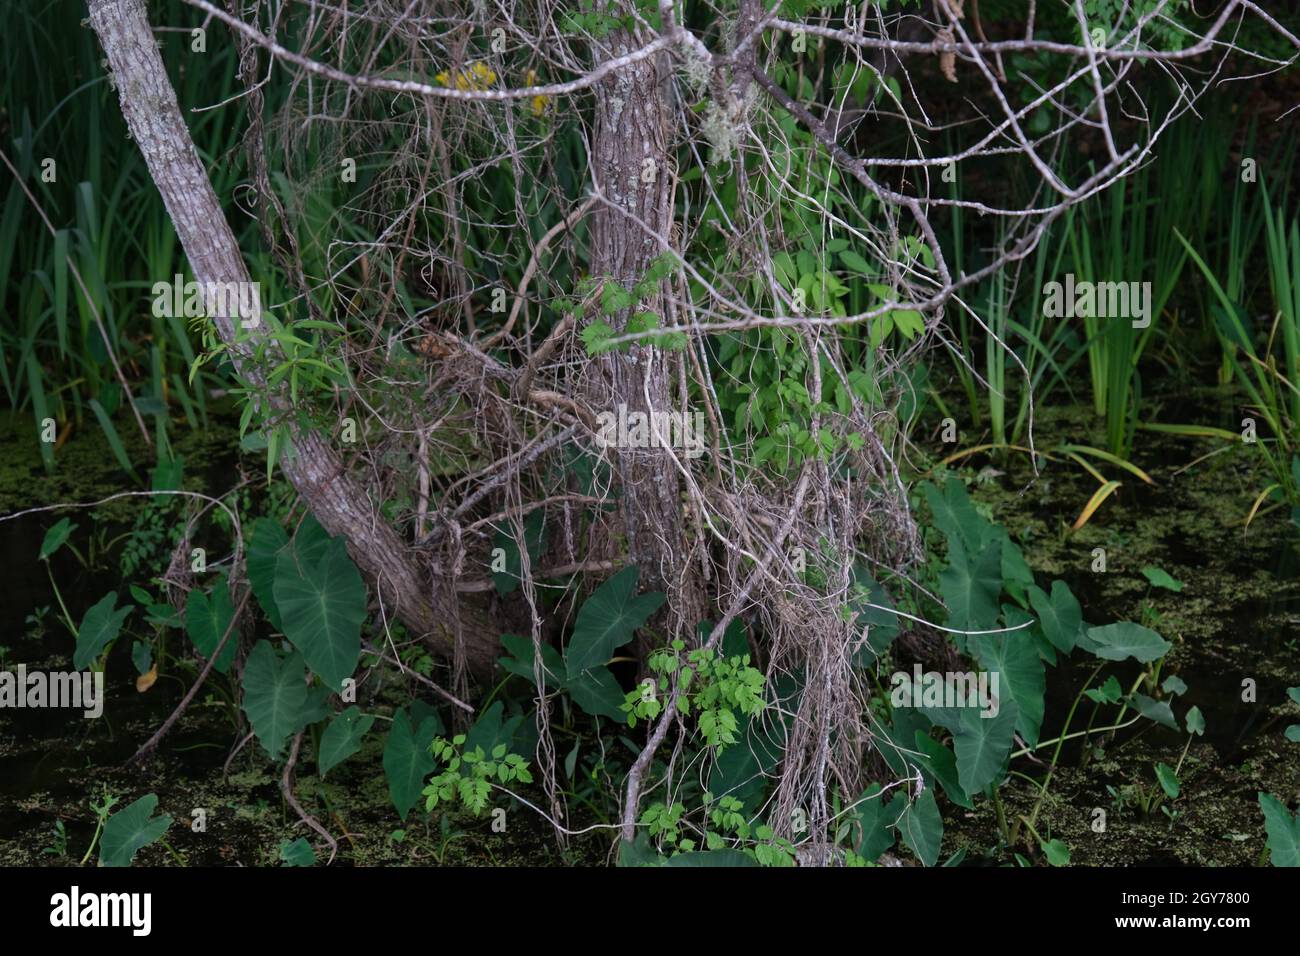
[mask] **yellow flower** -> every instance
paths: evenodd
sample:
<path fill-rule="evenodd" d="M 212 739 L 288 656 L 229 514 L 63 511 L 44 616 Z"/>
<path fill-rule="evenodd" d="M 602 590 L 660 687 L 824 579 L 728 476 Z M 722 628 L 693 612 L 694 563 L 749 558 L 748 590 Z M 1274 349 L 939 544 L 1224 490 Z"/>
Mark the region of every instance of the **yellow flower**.
<path fill-rule="evenodd" d="M 531 109 L 534 116 L 541 116 L 545 112 L 550 97 L 546 95 L 538 95 L 531 98 Z M 536 71 L 530 69 L 527 74 L 525 84 L 526 86 L 531 87 L 537 85 L 537 76 Z"/>
<path fill-rule="evenodd" d="M 478 62 L 472 64 L 455 76 L 455 88 L 461 92 L 470 91 L 479 92 L 487 90 L 496 81 L 496 73 L 484 63 Z M 450 75 L 446 70 L 436 75 L 437 82 L 445 87 L 451 86 Z"/>

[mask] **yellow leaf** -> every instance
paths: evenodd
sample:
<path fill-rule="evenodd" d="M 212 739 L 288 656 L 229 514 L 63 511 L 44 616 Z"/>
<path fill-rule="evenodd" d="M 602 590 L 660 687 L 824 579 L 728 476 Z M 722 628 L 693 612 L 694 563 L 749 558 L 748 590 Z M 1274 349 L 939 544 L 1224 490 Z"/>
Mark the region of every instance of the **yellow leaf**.
<path fill-rule="evenodd" d="M 1099 488 L 1085 506 L 1073 525 L 1071 530 L 1078 530 L 1084 526 L 1104 501 L 1108 497 L 1122 485 L 1119 481 L 1108 481 Z"/>
<path fill-rule="evenodd" d="M 155 663 L 148 672 L 137 677 L 136 682 L 136 689 L 138 693 L 143 693 L 149 690 L 154 684 L 157 678 L 157 665 Z"/>
<path fill-rule="evenodd" d="M 531 109 L 534 116 L 540 116 L 544 114 L 550 97 L 545 95 L 538 95 L 531 98 Z M 536 71 L 530 69 L 527 73 L 525 81 L 526 86 L 531 87 L 538 84 L 538 79 Z"/>

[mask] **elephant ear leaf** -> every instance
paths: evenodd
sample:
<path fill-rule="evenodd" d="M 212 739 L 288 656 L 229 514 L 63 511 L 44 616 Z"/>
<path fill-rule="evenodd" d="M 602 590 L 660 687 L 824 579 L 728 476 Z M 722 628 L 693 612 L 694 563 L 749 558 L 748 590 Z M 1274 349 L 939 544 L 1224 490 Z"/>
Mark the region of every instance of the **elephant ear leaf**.
<path fill-rule="evenodd" d="M 47 559 L 66 543 L 71 534 L 78 526 L 67 518 L 63 518 L 50 528 L 44 536 L 37 560 Z"/>
<path fill-rule="evenodd" d="M 664 596 L 660 591 L 636 596 L 636 588 L 639 570 L 636 566 L 629 566 L 605 581 L 587 600 L 579 611 L 565 657 L 568 679 L 574 679 L 585 670 L 607 663 L 615 650 L 630 641 L 634 633 L 662 604 Z"/>
<path fill-rule="evenodd" d="M 318 757 L 318 766 L 322 778 L 334 767 L 358 751 L 363 738 L 375 721 L 374 715 L 364 715 L 357 706 L 353 705 L 335 717 L 322 735 Z"/>
<path fill-rule="evenodd" d="M 1300 867 L 1300 814 L 1292 815 L 1283 803 L 1270 794 L 1259 793 L 1258 799 L 1265 818 L 1268 847 L 1272 864 L 1277 867 Z"/>
<path fill-rule="evenodd" d="M 436 766 L 436 762 L 429 748 L 438 732 L 438 721 L 432 717 L 422 718 L 417 726 L 413 726 L 406 710 L 402 709 L 395 714 L 388 735 L 383 756 L 383 765 L 392 800 L 402 820 L 406 819 L 411 809 L 417 802 L 428 778 Z"/>
<path fill-rule="evenodd" d="M 278 759 L 286 739 L 307 725 L 326 716 L 328 692 L 321 688 L 310 688 L 305 681 L 305 666 L 301 655 L 296 653 L 282 660 L 268 641 L 259 641 L 248 656 L 243 673 L 244 709 L 258 739 L 272 759 Z"/>
<path fill-rule="evenodd" d="M 234 617 L 234 608 L 225 581 L 218 581 L 210 597 L 198 588 L 192 589 L 187 598 L 185 608 L 185 626 L 188 636 L 205 659 L 210 659 L 231 625 Z M 226 641 L 214 665 L 219 673 L 226 674 L 235 658 L 238 642 L 234 633 Z"/>
<path fill-rule="evenodd" d="M 125 867 L 130 865 L 136 853 L 142 848 L 158 840 L 171 825 L 172 819 L 168 814 L 154 818 L 153 813 L 158 803 L 158 797 L 151 793 L 142 797 L 109 818 L 104 826 L 100 847 L 100 864 L 106 867 Z"/>
<path fill-rule="evenodd" d="M 1154 631 L 1132 622 L 1120 622 L 1104 626 L 1088 628 L 1087 635 L 1098 647 L 1094 652 L 1097 657 L 1107 660 L 1118 661 L 1131 657 L 1142 663 L 1148 663 L 1163 657 L 1173 646 Z"/>
<path fill-rule="evenodd" d="M 116 608 L 117 594 L 111 591 L 87 611 L 78 630 L 73 662 L 76 670 L 85 670 L 117 636 L 124 621 L 134 608 L 129 604 L 122 608 Z"/>
<path fill-rule="evenodd" d="M 1076 643 L 1083 621 L 1081 607 L 1069 587 L 1062 581 L 1056 580 L 1052 582 L 1050 595 L 1036 586 L 1028 588 L 1028 598 L 1038 618 L 1043 632 L 1052 645 L 1064 653 L 1072 651 Z"/>
<path fill-rule="evenodd" d="M 365 586 L 341 539 L 333 539 L 322 549 L 304 554 L 296 547 L 282 551 L 277 558 L 274 585 L 275 602 L 281 615 L 284 632 L 312 670 L 319 675 L 331 690 L 338 691 L 355 670 L 360 656 L 360 628 L 366 617 L 367 596 Z"/>
<path fill-rule="evenodd" d="M 925 866 L 934 866 L 940 853 L 943 831 L 943 821 L 932 790 L 926 790 L 909 803 L 898 818 L 897 828 L 904 843 Z M 906 801 L 906 797 L 901 796 L 894 799 Z M 895 805 L 891 802 L 890 810 Z"/>
<path fill-rule="evenodd" d="M 1012 748 L 1019 710 L 1013 700 L 1000 700 L 997 715 L 985 718 L 974 706 L 962 709 L 959 728 L 954 734 L 954 745 L 959 781 L 962 788 L 968 794 L 980 793 L 990 784 L 1001 780 L 1003 766 Z"/>
<path fill-rule="evenodd" d="M 256 521 L 253 526 L 246 559 L 249 582 L 256 598 L 277 631 L 283 631 L 283 626 L 274 597 L 274 587 L 276 566 L 279 553 L 289 545 L 288 535 L 278 523 L 268 518 L 261 518 Z"/>
<path fill-rule="evenodd" d="M 962 631 L 991 629 L 995 626 L 1000 612 L 998 597 L 1002 589 L 1001 542 L 994 541 L 977 554 L 968 554 L 961 542 L 955 539 L 949 542 L 949 567 L 940 574 L 940 592 L 949 611 L 948 626 Z"/>

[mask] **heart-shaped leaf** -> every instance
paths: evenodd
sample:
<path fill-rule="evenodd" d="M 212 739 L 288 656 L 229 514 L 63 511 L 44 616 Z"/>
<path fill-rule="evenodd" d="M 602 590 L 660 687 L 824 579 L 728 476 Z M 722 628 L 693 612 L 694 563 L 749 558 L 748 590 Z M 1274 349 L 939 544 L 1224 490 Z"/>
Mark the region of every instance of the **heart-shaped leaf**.
<path fill-rule="evenodd" d="M 243 707 L 258 739 L 272 759 L 278 759 L 286 739 L 310 723 L 323 718 L 328 713 L 325 703 L 328 693 L 324 688 L 311 688 L 305 681 L 305 666 L 302 656 L 296 653 L 282 659 L 268 641 L 259 641 L 250 652 L 243 671 Z"/>
<path fill-rule="evenodd" d="M 1046 841 L 1040 842 L 1040 847 L 1048 861 L 1050 865 L 1059 867 L 1069 865 L 1070 851 L 1068 846 L 1057 838 Z"/>
<path fill-rule="evenodd" d="M 932 790 L 927 790 L 906 806 L 898 820 L 897 827 L 904 844 L 927 866 L 934 866 L 938 859 L 943 833 L 943 822 Z M 900 796 L 889 806 L 893 809 L 897 800 L 906 798 Z"/>
<path fill-rule="evenodd" d="M 1087 634 L 1098 646 L 1094 652 L 1096 656 L 1107 660 L 1118 661 L 1131 657 L 1143 663 L 1148 663 L 1164 656 L 1172 646 L 1157 633 L 1133 622 L 1121 622 L 1104 626 L 1088 628 Z"/>
<path fill-rule="evenodd" d="M 48 530 L 43 539 L 38 556 L 39 560 L 47 559 L 61 547 L 68 539 L 71 534 L 78 526 L 67 518 L 61 519 Z"/>
<path fill-rule="evenodd" d="M 279 849 L 279 857 L 283 866 L 288 867 L 310 867 L 316 865 L 317 859 L 314 849 L 305 837 L 300 837 L 295 840 L 282 842 Z"/>
<path fill-rule="evenodd" d="M 281 616 L 284 633 L 301 653 L 309 666 L 331 690 L 338 691 L 355 670 L 360 656 L 360 627 L 366 616 L 367 596 L 365 586 L 341 539 L 332 539 L 317 560 L 295 547 L 281 552 L 277 558 L 274 589 L 275 601 Z"/>
<path fill-rule="evenodd" d="M 533 643 L 530 637 L 508 634 L 504 634 L 500 640 L 501 645 L 510 655 L 498 659 L 499 664 L 507 671 L 535 684 Z M 543 677 L 548 687 L 555 688 L 563 686 L 566 676 L 563 658 L 550 644 L 543 642 L 541 648 L 544 671 Z"/>
<path fill-rule="evenodd" d="M 158 840 L 172 824 L 172 818 L 167 814 L 156 818 L 152 816 L 158 802 L 158 797 L 151 793 L 143 796 L 108 819 L 104 826 L 100 844 L 100 865 L 106 867 L 125 867 L 130 865 L 136 853 L 142 848 Z"/>
<path fill-rule="evenodd" d="M 414 729 L 406 711 L 402 709 L 395 714 L 385 745 L 383 764 L 391 798 L 402 820 L 405 821 L 411 809 L 418 801 L 427 779 L 437 764 L 430 751 L 430 746 L 438 731 L 438 723 L 434 717 L 425 718 Z"/>
<path fill-rule="evenodd" d="M 1179 729 L 1169 701 L 1158 701 L 1146 695 L 1140 694 L 1135 694 L 1132 701 L 1132 705 L 1140 714 L 1160 724 L 1176 731 Z"/>
<path fill-rule="evenodd" d="M 1050 596 L 1037 586 L 1028 588 L 1028 597 L 1045 636 L 1059 650 L 1068 653 L 1074 648 L 1083 620 L 1080 606 L 1069 587 L 1062 580 L 1053 580 Z"/>
<path fill-rule="evenodd" d="M 855 563 L 852 568 L 852 595 L 848 604 L 849 609 L 854 615 L 853 624 L 859 633 L 865 629 L 867 641 L 860 655 L 860 663 L 865 667 L 873 666 L 877 658 L 882 655 L 899 633 L 899 618 L 892 610 L 894 606 L 889 594 L 862 565 Z M 867 607 L 868 603 L 876 607 Z"/>
<path fill-rule="evenodd" d="M 110 592 L 86 612 L 78 629 L 73 662 L 76 669 L 81 670 L 90 666 L 117 636 L 123 623 L 135 606 L 129 604 L 119 609 L 115 608 L 117 597 L 116 592 Z"/>
<path fill-rule="evenodd" d="M 585 601 L 577 616 L 573 633 L 565 655 L 567 676 L 573 678 L 589 668 L 605 664 L 613 655 L 614 651 L 631 640 L 634 632 L 662 605 L 665 596 L 658 591 L 636 596 L 636 589 L 639 569 L 633 564 L 609 578 Z"/>
<path fill-rule="evenodd" d="M 998 597 L 1002 589 L 1001 542 L 995 540 L 986 545 L 980 553 L 968 556 L 964 546 L 957 539 L 949 541 L 949 567 L 940 574 L 940 590 L 949 612 L 948 627 L 961 630 L 986 630 L 994 627 L 999 617 Z"/>
<path fill-rule="evenodd" d="M 185 605 L 185 625 L 188 636 L 205 659 L 209 659 L 231 626 L 234 616 L 234 608 L 225 581 L 218 581 L 210 597 L 197 587 L 190 591 Z M 237 634 L 230 633 L 214 666 L 219 673 L 227 673 L 235 657 L 238 645 Z"/>
<path fill-rule="evenodd" d="M 1031 640 L 1028 630 L 973 638 L 979 661 L 990 674 L 990 686 L 993 674 L 999 675 L 997 691 L 1002 703 L 1014 700 L 1019 714 L 1017 728 L 1030 746 L 1037 744 L 1044 713 L 1045 675 L 1043 662 Z"/>
<path fill-rule="evenodd" d="M 866 860 L 873 862 L 893 846 L 896 838 L 892 825 L 897 815 L 889 813 L 892 807 L 885 801 L 880 783 L 872 783 L 865 790 L 856 809 L 856 815 L 861 828 L 861 838 L 857 845 L 857 852 Z"/>
<path fill-rule="evenodd" d="M 357 706 L 353 705 L 336 716 L 330 723 L 322 735 L 318 757 L 318 766 L 321 777 L 325 777 L 328 771 L 359 750 L 363 738 L 374 723 L 375 716 L 363 714 Z"/>
<path fill-rule="evenodd" d="M 951 550 L 954 542 L 958 542 L 966 553 L 978 553 L 993 535 L 994 527 L 990 522 L 977 512 L 963 483 L 957 477 L 949 477 L 941 490 L 933 484 L 925 483 L 922 488 L 936 525 L 944 534 Z"/>
<path fill-rule="evenodd" d="M 1013 743 L 1018 711 L 1015 701 L 1002 700 L 996 716 L 983 718 L 975 707 L 962 710 L 960 729 L 953 736 L 959 780 L 962 787 L 968 794 L 980 793 L 990 784 L 998 781 Z"/>
<path fill-rule="evenodd" d="M 1268 847 L 1272 864 L 1277 867 L 1300 867 L 1300 815 L 1293 816 L 1275 796 L 1260 792 L 1258 799 L 1265 818 Z"/>
<path fill-rule="evenodd" d="M 1164 792 L 1172 799 L 1177 798 L 1181 791 L 1181 783 L 1174 770 L 1161 761 L 1156 767 L 1156 776 Z"/>

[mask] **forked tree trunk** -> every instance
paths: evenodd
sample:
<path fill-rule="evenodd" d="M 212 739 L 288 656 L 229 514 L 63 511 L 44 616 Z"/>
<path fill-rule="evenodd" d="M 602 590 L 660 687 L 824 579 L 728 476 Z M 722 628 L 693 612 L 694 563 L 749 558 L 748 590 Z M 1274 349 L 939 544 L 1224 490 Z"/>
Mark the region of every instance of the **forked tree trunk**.
<path fill-rule="evenodd" d="M 143 0 L 89 0 L 90 21 L 104 49 L 129 131 L 140 149 L 179 237 L 196 280 L 201 283 L 249 282 L 250 276 L 186 126 L 147 19 Z M 428 579 L 410 559 L 404 543 L 384 519 L 363 488 L 348 475 L 339 456 L 326 439 L 310 430 L 294 429 L 292 455 L 281 461 L 282 470 L 327 532 L 343 536 L 357 565 L 374 581 L 388 607 L 416 634 L 430 636 L 438 649 L 449 655 L 455 645 L 451 622 L 458 619 L 469 667 L 481 676 L 491 672 L 497 651 L 497 633 L 484 612 L 471 606 L 436 606 Z M 265 370 L 257 366 L 250 344 L 237 342 L 235 315 L 217 315 L 213 320 L 242 378 L 256 384 L 264 381 Z M 270 396 L 273 409 L 283 410 L 283 404 Z"/>
<path fill-rule="evenodd" d="M 628 289 L 640 282 L 672 237 L 675 170 L 668 144 L 671 133 L 670 60 L 664 56 L 643 59 L 612 74 L 596 85 L 592 166 L 595 185 L 606 202 L 597 203 L 592 215 L 591 275 L 613 280 Z M 684 572 L 690 564 L 686 553 L 680 473 L 663 448 L 620 448 L 616 454 L 621 494 L 620 506 L 630 560 L 638 566 L 643 588 L 666 590 L 675 613 L 692 630 L 702 612 L 698 579 Z M 674 409 L 669 366 L 671 353 L 656 347 L 634 345 L 627 349 L 608 352 L 599 356 L 591 398 L 598 409 L 615 411 L 623 404 L 628 413 L 670 412 Z M 622 56 L 639 46 L 628 33 L 618 30 L 605 39 L 601 58 Z M 642 309 L 658 316 L 661 324 L 666 324 L 661 294 L 642 301 Z M 613 317 L 612 326 L 621 331 L 634 310 L 629 309 Z"/>

